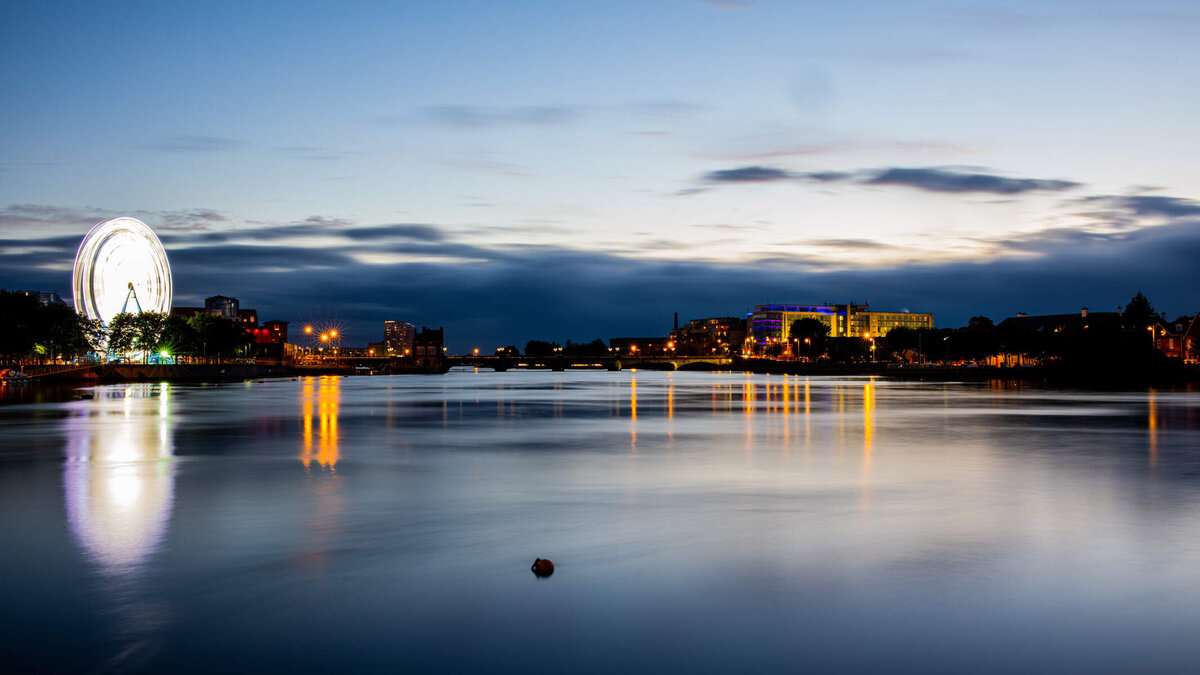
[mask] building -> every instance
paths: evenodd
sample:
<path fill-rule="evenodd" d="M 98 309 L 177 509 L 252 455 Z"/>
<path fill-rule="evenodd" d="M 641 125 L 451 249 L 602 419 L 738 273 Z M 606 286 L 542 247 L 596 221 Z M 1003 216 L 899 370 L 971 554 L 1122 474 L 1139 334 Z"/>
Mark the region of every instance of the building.
<path fill-rule="evenodd" d="M 423 326 L 413 339 L 413 357 L 416 365 L 423 367 L 440 367 L 444 354 L 444 329 L 440 327 L 436 329 L 430 329 Z"/>
<path fill-rule="evenodd" d="M 205 310 L 214 315 L 231 320 L 235 320 L 239 312 L 239 302 L 237 298 L 219 295 L 205 298 Z"/>
<path fill-rule="evenodd" d="M 229 320 L 244 328 L 254 329 L 258 327 L 257 311 L 253 309 L 242 309 L 237 298 L 217 295 L 206 298 L 204 307 L 196 307 L 178 306 L 171 309 L 171 314 L 189 317 L 198 314 L 208 314 Z"/>
<path fill-rule="evenodd" d="M 1162 319 L 1148 328 L 1153 331 L 1155 348 L 1167 357 L 1180 360 L 1190 364 L 1200 363 L 1200 312 L 1192 317 L 1180 317 L 1173 322 Z"/>
<path fill-rule="evenodd" d="M 830 337 L 882 337 L 894 328 L 929 329 L 935 328 L 932 313 L 892 312 L 878 312 L 870 310 L 869 304 L 859 305 L 851 303 L 838 305 L 758 305 L 747 317 L 748 336 L 753 343 L 763 346 L 773 342 L 787 342 L 790 337 L 790 327 L 796 321 L 802 319 L 814 319 L 828 326 Z"/>
<path fill-rule="evenodd" d="M 247 327 L 243 329 L 249 335 L 252 341 L 254 355 L 259 358 L 280 360 L 289 355 L 287 340 L 288 334 L 288 322 L 279 320 L 274 320 L 264 323 L 262 328 L 254 327 Z"/>
<path fill-rule="evenodd" d="M 404 356 L 412 354 L 416 332 L 416 327 L 412 324 L 396 320 L 385 320 L 384 325 L 384 345 L 389 356 Z"/>
<path fill-rule="evenodd" d="M 27 290 L 17 290 L 13 293 L 22 294 L 34 298 L 40 304 L 44 306 L 57 305 L 66 305 L 59 294 L 55 292 L 51 292 Z"/>
<path fill-rule="evenodd" d="M 1051 332 L 1055 333 L 1072 332 L 1089 328 L 1093 326 L 1103 326 L 1120 325 L 1122 318 L 1121 312 L 1090 312 L 1085 306 L 1080 312 L 1071 314 L 1037 315 L 1031 316 L 1024 313 L 1018 313 L 1016 317 L 1008 317 L 998 325 L 1002 327 L 1010 327 L 1030 332 Z"/>
<path fill-rule="evenodd" d="M 695 319 L 690 321 L 682 327 L 676 329 L 670 334 L 677 354 L 695 356 L 717 354 L 727 354 L 741 351 L 746 334 L 746 321 L 737 317 L 714 317 L 716 318 Z"/>

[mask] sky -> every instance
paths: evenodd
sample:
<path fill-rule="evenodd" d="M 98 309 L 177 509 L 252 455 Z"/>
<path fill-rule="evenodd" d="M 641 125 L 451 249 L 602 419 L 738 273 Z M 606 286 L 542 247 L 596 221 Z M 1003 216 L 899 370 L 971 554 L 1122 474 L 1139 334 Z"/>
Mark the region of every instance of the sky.
<path fill-rule="evenodd" d="M 1171 317 L 1200 312 L 1200 3 L 1179 2 L 673 0 L 625 2 L 17 2 L 0 4 L 0 287 L 70 292 L 72 259 L 83 235 L 96 222 L 122 214 L 140 218 L 158 232 L 171 259 L 177 305 L 196 305 L 209 295 L 232 295 L 267 319 L 340 325 L 348 345 L 380 340 L 385 318 L 445 329 L 451 351 L 551 340 L 664 335 L 673 317 L 742 316 L 759 303 L 870 303 L 874 309 L 933 312 L 938 326 L 963 326 L 969 317 L 1114 310 L 1140 290 Z"/>

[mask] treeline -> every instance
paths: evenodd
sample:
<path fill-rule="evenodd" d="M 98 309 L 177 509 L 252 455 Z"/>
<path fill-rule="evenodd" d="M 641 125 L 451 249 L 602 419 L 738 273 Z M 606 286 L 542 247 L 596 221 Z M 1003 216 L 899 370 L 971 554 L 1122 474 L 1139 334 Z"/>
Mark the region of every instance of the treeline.
<path fill-rule="evenodd" d="M 3 327 L 0 331 L 0 357 L 7 363 L 53 363 L 57 357 L 69 359 L 93 351 L 103 344 L 105 336 L 101 325 L 77 314 L 73 308 L 59 304 L 42 305 L 36 298 L 23 293 L 0 290 L 0 317 L 4 318 Z"/>
<path fill-rule="evenodd" d="M 186 317 L 156 312 L 117 315 L 107 326 L 79 314 L 70 306 L 59 304 L 41 304 L 36 298 L 23 293 L 0 290 L 0 315 L 4 320 L 4 328 L 0 332 L 0 359 L 9 364 L 53 363 L 58 360 L 68 361 L 96 352 L 126 353 L 131 352 L 159 354 L 165 350 L 169 355 L 209 359 L 234 356 L 242 352 L 251 341 L 246 333 L 232 321 L 207 314 Z"/>
<path fill-rule="evenodd" d="M 526 343 L 524 355 L 532 357 L 547 357 L 559 355 L 569 357 L 597 357 L 609 355 L 609 349 L 602 339 L 598 338 L 590 342 L 584 343 L 578 343 L 567 340 L 564 346 L 554 342 L 535 340 L 531 340 Z M 497 355 L 506 356 L 520 356 L 515 346 L 509 346 L 497 351 Z"/>
<path fill-rule="evenodd" d="M 120 314 L 113 318 L 108 327 L 108 350 L 115 353 L 138 352 L 167 355 L 173 357 L 181 356 L 209 360 L 242 355 L 252 341 L 243 329 L 233 322 L 222 317 L 202 313 L 187 317 L 156 312 L 143 312 L 138 314 Z"/>

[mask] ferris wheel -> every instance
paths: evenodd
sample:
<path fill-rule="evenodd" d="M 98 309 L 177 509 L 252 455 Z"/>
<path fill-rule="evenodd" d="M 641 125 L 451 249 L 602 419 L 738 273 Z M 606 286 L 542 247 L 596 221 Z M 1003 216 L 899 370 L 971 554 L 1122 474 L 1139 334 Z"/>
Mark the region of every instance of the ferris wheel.
<path fill-rule="evenodd" d="M 76 311 L 93 319 L 98 319 L 107 324 L 118 314 L 129 311 L 153 311 L 167 313 L 171 310 L 173 288 L 170 267 L 164 248 L 155 233 L 144 223 L 131 217 L 119 217 L 100 222 L 86 234 L 77 252 L 73 274 L 73 292 Z"/>

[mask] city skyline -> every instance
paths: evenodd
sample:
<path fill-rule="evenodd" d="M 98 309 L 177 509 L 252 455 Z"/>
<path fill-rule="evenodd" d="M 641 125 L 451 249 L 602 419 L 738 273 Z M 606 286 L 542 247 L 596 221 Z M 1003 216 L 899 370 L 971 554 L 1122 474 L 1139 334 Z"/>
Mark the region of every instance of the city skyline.
<path fill-rule="evenodd" d="M 14 5 L 3 10 L 0 76 L 8 96 L 0 125 L 0 286 L 69 293 L 71 262 L 81 237 L 95 223 L 118 214 L 139 217 L 159 233 L 169 255 L 181 306 L 215 294 L 238 296 L 272 320 L 336 320 L 354 343 L 375 341 L 385 318 L 445 328 L 451 348 L 665 332 L 672 320 L 743 314 L 762 303 L 870 302 L 877 309 L 934 313 L 940 325 L 963 325 L 969 317 L 1116 309 L 1140 289 L 1170 316 L 1194 312 L 1200 236 L 1200 173 L 1194 129 L 1200 98 L 1187 87 L 1200 69 L 1200 11 L 1187 3 L 870 3 L 825 8 L 766 2 L 677 2 L 571 7 L 550 4 L 360 7 L 312 3 L 245 7 Z"/>

